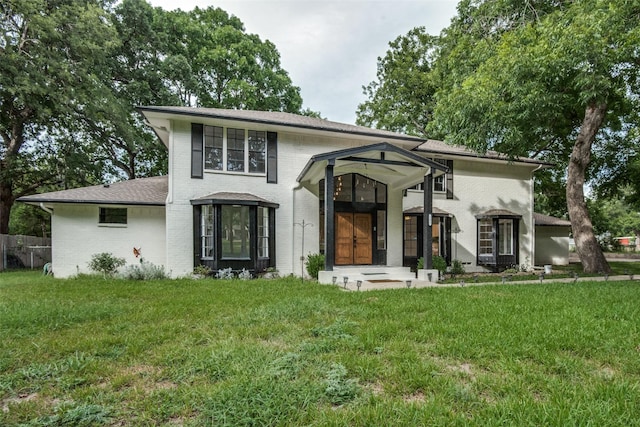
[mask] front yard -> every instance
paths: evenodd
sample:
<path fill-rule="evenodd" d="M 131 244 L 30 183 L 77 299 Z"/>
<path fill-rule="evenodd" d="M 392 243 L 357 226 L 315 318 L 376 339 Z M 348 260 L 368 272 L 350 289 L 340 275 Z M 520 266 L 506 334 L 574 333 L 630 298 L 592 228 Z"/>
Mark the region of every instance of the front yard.
<path fill-rule="evenodd" d="M 488 285 L 476 287 L 409 289 L 363 292 L 344 292 L 339 289 L 291 279 L 242 281 L 185 280 L 146 282 L 94 279 L 57 280 L 34 273 L 0 273 L 0 425 L 54 426 L 73 425 L 597 425 L 640 425 L 640 281 Z"/>

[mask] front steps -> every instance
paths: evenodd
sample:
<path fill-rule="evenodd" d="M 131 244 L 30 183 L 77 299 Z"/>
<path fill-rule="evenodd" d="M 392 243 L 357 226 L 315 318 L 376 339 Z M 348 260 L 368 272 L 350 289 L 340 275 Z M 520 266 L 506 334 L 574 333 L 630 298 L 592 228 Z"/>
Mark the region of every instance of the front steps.
<path fill-rule="evenodd" d="M 319 283 L 324 284 L 333 284 L 333 276 L 337 285 L 344 284 L 344 278 L 347 277 L 348 284 L 359 280 L 364 281 L 395 281 L 416 280 L 416 274 L 410 271 L 410 267 L 388 266 L 372 266 L 368 265 L 360 266 L 334 266 L 333 271 L 320 271 L 318 279 Z"/>

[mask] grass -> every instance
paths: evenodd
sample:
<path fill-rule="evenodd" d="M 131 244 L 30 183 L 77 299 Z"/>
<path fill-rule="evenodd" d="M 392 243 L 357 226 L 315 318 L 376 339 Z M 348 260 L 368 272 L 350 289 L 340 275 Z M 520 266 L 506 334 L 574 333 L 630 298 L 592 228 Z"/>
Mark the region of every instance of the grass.
<path fill-rule="evenodd" d="M 235 425 L 640 425 L 640 283 L 634 281 L 528 285 L 490 285 L 481 287 L 406 289 L 357 293 L 290 279 L 263 281 L 168 280 L 149 283 L 89 278 L 57 280 L 32 273 L 0 273 L 0 426 Z"/>

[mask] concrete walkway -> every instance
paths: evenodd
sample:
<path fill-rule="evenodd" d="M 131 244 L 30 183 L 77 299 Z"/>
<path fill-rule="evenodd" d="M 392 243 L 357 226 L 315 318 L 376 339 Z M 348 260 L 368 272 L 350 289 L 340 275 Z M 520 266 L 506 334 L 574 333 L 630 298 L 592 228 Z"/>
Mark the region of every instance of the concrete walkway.
<path fill-rule="evenodd" d="M 356 282 L 349 282 L 345 285 L 341 284 L 334 285 L 346 291 L 364 291 L 394 289 L 407 289 L 407 285 L 406 281 L 373 282 L 362 281 L 359 290 Z M 490 282 L 480 282 L 476 283 L 472 280 L 466 278 L 457 283 L 435 283 L 426 281 L 412 280 L 409 288 L 433 288 L 471 286 L 496 285 L 502 284 L 502 281 Z M 585 281 L 619 281 L 640 280 L 640 277 L 632 275 L 617 275 L 606 278 L 601 276 L 593 277 L 563 278 L 545 278 L 542 283 L 571 283 Z M 541 284 L 540 280 L 505 281 L 505 284 L 515 285 L 534 284 Z"/>

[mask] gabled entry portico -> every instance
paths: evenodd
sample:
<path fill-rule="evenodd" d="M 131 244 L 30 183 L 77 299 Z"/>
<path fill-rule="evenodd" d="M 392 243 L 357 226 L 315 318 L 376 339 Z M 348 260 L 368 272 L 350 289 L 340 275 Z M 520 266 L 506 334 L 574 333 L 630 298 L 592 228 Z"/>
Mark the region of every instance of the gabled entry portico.
<path fill-rule="evenodd" d="M 321 199 L 321 210 L 325 259 L 325 271 L 332 271 L 335 265 L 356 264 L 389 265 L 384 254 L 379 249 L 389 236 L 381 235 L 381 229 L 401 227 L 402 223 L 387 225 L 386 220 L 389 209 L 397 209 L 401 220 L 402 206 L 392 206 L 387 203 L 387 196 L 422 182 L 425 186 L 424 221 L 425 227 L 430 227 L 432 219 L 432 200 L 431 183 L 434 174 L 439 175 L 447 171 L 446 166 L 389 143 L 380 143 L 371 145 L 352 148 L 315 155 L 311 158 L 297 178 L 298 182 Z M 431 242 L 428 238 L 424 240 L 425 268 L 431 268 Z M 346 191 L 341 186 L 351 186 L 348 199 L 341 199 Z"/>

